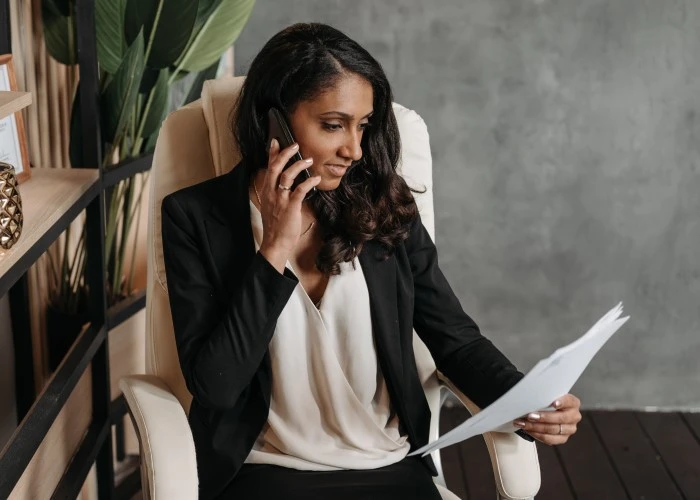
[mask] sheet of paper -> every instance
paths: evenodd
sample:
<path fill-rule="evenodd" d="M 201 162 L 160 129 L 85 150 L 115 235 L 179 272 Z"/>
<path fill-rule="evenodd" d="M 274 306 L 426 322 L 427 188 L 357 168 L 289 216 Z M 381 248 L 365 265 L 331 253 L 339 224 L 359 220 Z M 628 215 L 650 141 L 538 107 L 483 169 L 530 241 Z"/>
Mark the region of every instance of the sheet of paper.
<path fill-rule="evenodd" d="M 434 451 L 477 435 L 496 430 L 502 431 L 515 429 L 511 422 L 531 412 L 547 409 L 556 398 L 568 393 L 597 352 L 630 317 L 620 318 L 622 311 L 622 302 L 600 318 L 583 336 L 573 342 L 557 350 L 550 356 L 540 361 L 527 373 L 525 377 L 500 398 L 477 414 L 431 443 L 409 454 L 411 456 L 420 454 L 424 456 Z"/>

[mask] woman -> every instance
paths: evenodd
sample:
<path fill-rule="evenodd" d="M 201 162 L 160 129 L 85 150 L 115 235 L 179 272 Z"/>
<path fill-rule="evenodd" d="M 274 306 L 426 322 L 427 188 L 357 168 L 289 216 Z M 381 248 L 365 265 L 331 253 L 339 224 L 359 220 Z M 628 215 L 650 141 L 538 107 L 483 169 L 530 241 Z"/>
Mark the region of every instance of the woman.
<path fill-rule="evenodd" d="M 427 443 L 430 413 L 416 370 L 412 341 L 413 328 L 429 348 L 438 368 L 481 407 L 490 404 L 523 377 L 487 339 L 464 311 L 439 268 L 435 246 L 421 222 L 412 192 L 396 171 L 401 149 L 390 87 L 381 66 L 362 47 L 337 30 L 321 24 L 297 24 L 273 36 L 252 63 L 231 124 L 243 159 L 230 173 L 171 194 L 162 204 L 163 246 L 170 301 L 180 363 L 193 400 L 189 418 L 196 446 L 201 498 L 372 499 L 440 498 L 431 476 L 436 473 L 431 457 L 406 457 L 409 452 Z M 578 399 L 568 394 L 554 403 L 556 411 L 533 415 L 516 424 L 547 444 L 563 444 L 575 430 L 580 417 Z M 268 141 L 268 111 L 272 106 L 284 111 L 297 143 L 281 151 L 276 140 Z M 296 151 L 304 158 L 284 169 Z M 310 175 L 294 189 L 296 177 Z"/>

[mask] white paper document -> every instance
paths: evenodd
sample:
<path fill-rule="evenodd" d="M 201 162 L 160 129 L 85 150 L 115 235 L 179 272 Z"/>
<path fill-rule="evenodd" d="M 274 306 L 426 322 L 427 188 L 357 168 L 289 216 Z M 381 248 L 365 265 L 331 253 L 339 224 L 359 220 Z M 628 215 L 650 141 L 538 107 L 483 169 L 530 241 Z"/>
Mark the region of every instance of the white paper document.
<path fill-rule="evenodd" d="M 582 336 L 570 344 L 556 350 L 551 356 L 538 362 L 521 380 L 499 399 L 457 427 L 431 443 L 409 454 L 411 456 L 420 454 L 424 456 L 434 451 L 485 432 L 496 431 L 513 431 L 517 428 L 511 423 L 533 411 L 552 409 L 550 406 L 555 399 L 568 393 L 594 356 L 619 328 L 628 320 L 629 316 L 622 318 L 622 302 L 606 314 Z"/>

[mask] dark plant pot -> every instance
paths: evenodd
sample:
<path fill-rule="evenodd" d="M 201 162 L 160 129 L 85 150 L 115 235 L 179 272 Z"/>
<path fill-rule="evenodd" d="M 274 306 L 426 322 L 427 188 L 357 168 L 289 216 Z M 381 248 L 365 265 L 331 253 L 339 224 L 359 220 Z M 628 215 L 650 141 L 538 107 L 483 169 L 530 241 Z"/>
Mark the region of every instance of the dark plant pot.
<path fill-rule="evenodd" d="M 61 362 L 81 331 L 83 326 L 88 320 L 87 313 L 83 312 L 75 314 L 62 311 L 55 308 L 50 305 L 47 308 L 47 336 L 49 364 L 50 371 L 53 372 Z"/>

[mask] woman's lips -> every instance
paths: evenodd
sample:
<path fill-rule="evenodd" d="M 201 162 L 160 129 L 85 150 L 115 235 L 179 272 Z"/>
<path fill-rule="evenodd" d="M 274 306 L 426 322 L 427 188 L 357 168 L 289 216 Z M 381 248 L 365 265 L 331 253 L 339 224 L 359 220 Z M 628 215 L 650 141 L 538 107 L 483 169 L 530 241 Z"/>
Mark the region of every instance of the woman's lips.
<path fill-rule="evenodd" d="M 348 168 L 347 166 L 330 164 L 325 165 L 331 173 L 336 176 L 341 177 L 344 175 Z"/>

